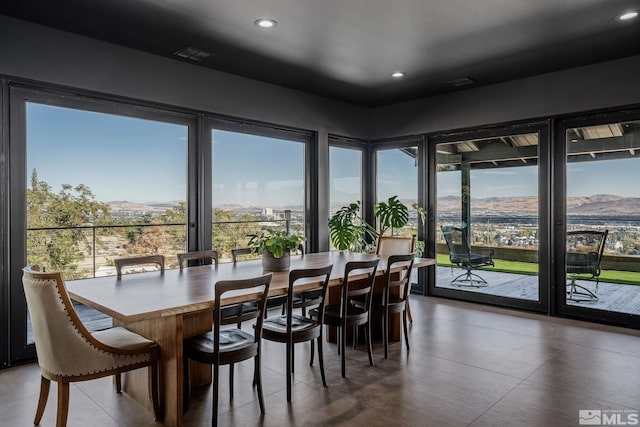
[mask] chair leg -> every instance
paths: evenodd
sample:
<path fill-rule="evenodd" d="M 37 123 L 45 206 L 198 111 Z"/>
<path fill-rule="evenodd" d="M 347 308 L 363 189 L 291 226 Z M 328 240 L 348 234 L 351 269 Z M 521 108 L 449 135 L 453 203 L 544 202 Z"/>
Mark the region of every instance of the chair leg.
<path fill-rule="evenodd" d="M 50 380 L 42 376 L 41 378 L 41 382 L 39 399 L 35 417 L 34 421 L 34 425 L 38 425 L 40 422 L 44 413 L 50 389 Z"/>
<path fill-rule="evenodd" d="M 326 379 L 325 375 L 323 357 L 323 341 L 322 343 L 323 338 L 322 331 L 317 339 L 318 343 L 318 353 L 321 376 L 324 388 L 325 387 L 327 387 Z M 313 340 L 311 340 L 311 341 L 313 345 Z"/>
<path fill-rule="evenodd" d="M 212 411 L 212 426 L 217 426 L 218 420 L 218 411 L 219 389 L 219 367 L 217 364 L 213 364 L 213 382 L 214 380 L 213 388 Z"/>
<path fill-rule="evenodd" d="M 406 304 L 406 310 L 409 322 L 409 323 L 413 324 L 413 320 L 411 311 L 410 306 L 409 299 L 409 295 L 407 295 Z"/>
<path fill-rule="evenodd" d="M 234 394 L 234 365 L 232 362 L 229 366 L 229 386 L 230 400 L 233 400 Z"/>
<path fill-rule="evenodd" d="M 121 377 L 121 373 L 118 373 L 114 375 L 115 377 L 116 391 L 117 393 L 121 393 L 122 387 Z"/>
<path fill-rule="evenodd" d="M 354 326 L 353 329 L 353 349 L 356 350 L 357 348 L 358 338 L 359 328 L 358 326 Z"/>
<path fill-rule="evenodd" d="M 154 413 L 154 419 L 157 421 L 161 421 L 163 417 L 162 410 L 160 406 L 159 398 L 158 371 L 158 361 L 157 358 L 148 369 L 149 380 L 150 396 L 151 396 Z"/>
<path fill-rule="evenodd" d="M 69 404 L 69 383 L 60 381 L 62 382 L 58 382 L 58 393 L 57 412 L 56 427 L 66 427 L 67 423 Z"/>
<path fill-rule="evenodd" d="M 291 342 L 287 342 L 286 347 L 286 360 L 287 382 L 287 401 L 289 402 L 291 401 L 291 397 L 292 365 L 292 358 L 293 346 Z"/>
<path fill-rule="evenodd" d="M 312 366 L 313 366 L 314 356 L 314 349 L 315 347 L 314 342 L 312 339 L 310 342 L 310 361 L 309 365 Z"/>
<path fill-rule="evenodd" d="M 408 321 L 407 316 L 408 314 L 406 310 L 404 311 L 403 312 L 403 326 L 405 338 L 405 341 L 407 349 L 408 351 L 410 348 L 409 344 L 408 331 Z"/>
<path fill-rule="evenodd" d="M 387 309 L 386 307 L 383 311 L 382 316 L 382 334 L 383 338 L 384 356 L 385 359 L 388 359 L 388 318 L 389 314 Z"/>
<path fill-rule="evenodd" d="M 262 384 L 261 377 L 261 366 L 260 349 L 258 353 L 254 359 L 255 363 L 254 370 L 254 380 L 257 386 L 258 397 L 260 409 L 262 414 L 266 413 L 265 412 L 265 408 L 264 404 Z"/>
<path fill-rule="evenodd" d="M 341 352 L 340 357 L 341 355 L 341 374 L 342 378 L 346 378 L 346 354 L 345 356 L 346 350 L 346 327 L 342 326 L 344 327 L 340 327 L 340 341 L 339 348 Z"/>
<path fill-rule="evenodd" d="M 365 333 L 366 343 L 367 347 L 370 366 L 374 366 L 374 363 L 372 353 L 372 342 L 371 323 L 370 318 L 366 325 L 365 329 Z"/>

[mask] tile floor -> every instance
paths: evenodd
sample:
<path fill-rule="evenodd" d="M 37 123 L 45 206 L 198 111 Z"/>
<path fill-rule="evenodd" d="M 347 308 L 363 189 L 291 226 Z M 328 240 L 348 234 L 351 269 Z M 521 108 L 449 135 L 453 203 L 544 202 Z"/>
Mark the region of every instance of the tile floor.
<path fill-rule="evenodd" d="M 219 423 L 225 426 L 551 426 L 578 426 L 579 410 L 640 411 L 640 331 L 545 316 L 442 299 L 414 296 L 412 300 L 414 323 L 410 331 L 411 352 L 398 342 L 392 345 L 388 361 L 383 359 L 379 341 L 374 346 L 376 367 L 369 367 L 364 346 L 347 352 L 347 379 L 340 378 L 339 360 L 333 345 L 328 345 L 325 354 L 328 388 L 322 388 L 317 362 L 312 368 L 308 366 L 309 344 L 296 346 L 295 379 L 292 404 L 286 404 L 284 345 L 264 342 L 263 378 L 265 391 L 266 415 L 260 416 L 255 390 L 251 387 L 252 363 L 246 362 L 236 367 L 235 398 L 230 402 L 227 391 L 227 369 L 222 370 Z M 127 426 L 155 426 L 152 415 L 124 394 L 117 395 L 109 378 L 74 384 L 71 389 L 69 427 Z M 32 425 L 39 387 L 39 370 L 35 363 L 0 371 L 0 426 L 17 427 Z M 185 426 L 211 426 L 211 387 L 194 390 L 189 410 L 185 415 Z M 49 403 L 41 426 L 55 425 L 56 386 L 52 386 Z"/>

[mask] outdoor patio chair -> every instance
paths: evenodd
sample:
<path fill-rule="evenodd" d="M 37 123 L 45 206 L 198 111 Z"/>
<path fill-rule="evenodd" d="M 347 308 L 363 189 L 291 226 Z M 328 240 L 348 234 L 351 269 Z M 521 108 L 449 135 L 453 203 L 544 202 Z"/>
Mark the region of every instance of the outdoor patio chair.
<path fill-rule="evenodd" d="M 472 253 L 468 240 L 466 230 L 458 227 L 446 226 L 440 226 L 443 233 L 449 250 L 451 263 L 463 268 L 467 271 L 455 277 L 450 283 L 460 286 L 479 287 L 489 286 L 486 280 L 477 274 L 471 271 L 484 266 L 494 266 L 493 257 L 494 252 L 491 248 L 489 254 Z"/>
<path fill-rule="evenodd" d="M 601 231 L 583 230 L 567 231 L 566 248 L 566 274 L 570 277 L 570 281 L 567 285 L 567 300 L 576 302 L 593 301 L 598 301 L 598 295 L 599 276 L 601 272 L 601 261 L 606 239 L 608 234 L 608 230 Z M 595 289 L 593 291 L 583 286 L 576 283 L 577 275 L 586 274 L 592 275 L 588 280 L 596 279 Z"/>

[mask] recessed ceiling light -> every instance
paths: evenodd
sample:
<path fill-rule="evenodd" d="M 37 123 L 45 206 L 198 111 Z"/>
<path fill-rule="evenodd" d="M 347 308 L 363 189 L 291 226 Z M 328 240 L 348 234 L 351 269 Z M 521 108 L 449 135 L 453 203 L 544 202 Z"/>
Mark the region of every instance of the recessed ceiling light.
<path fill-rule="evenodd" d="M 632 19 L 637 17 L 638 16 L 638 12 L 636 11 L 631 11 L 627 12 L 618 16 L 618 20 L 622 20 L 620 21 Z"/>
<path fill-rule="evenodd" d="M 393 73 L 392 72 L 391 77 L 396 78 L 400 78 L 405 76 L 405 73 L 400 71 L 397 71 Z"/>
<path fill-rule="evenodd" d="M 259 19 L 254 22 L 254 26 L 255 25 L 261 28 L 271 28 L 276 26 L 277 24 L 276 20 L 270 19 L 266 19 L 262 18 L 264 19 Z"/>

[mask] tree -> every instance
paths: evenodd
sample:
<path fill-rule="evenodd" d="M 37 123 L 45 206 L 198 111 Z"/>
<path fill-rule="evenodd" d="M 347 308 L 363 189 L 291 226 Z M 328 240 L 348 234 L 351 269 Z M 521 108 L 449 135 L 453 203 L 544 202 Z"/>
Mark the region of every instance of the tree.
<path fill-rule="evenodd" d="M 233 212 L 220 209 L 212 209 L 214 222 L 212 226 L 212 248 L 219 251 L 222 256 L 226 255 L 230 256 L 231 249 L 236 248 L 247 247 L 249 238 L 248 235 L 256 233 L 261 228 L 258 222 L 246 222 L 249 221 L 256 221 L 255 217 L 249 214 L 243 214 L 239 215 Z"/>
<path fill-rule="evenodd" d="M 74 187 L 68 184 L 62 184 L 60 192 L 54 193 L 50 185 L 38 179 L 37 171 L 33 169 L 31 179 L 31 188 L 27 190 L 27 262 L 31 264 L 40 264 L 52 270 L 61 271 L 66 278 L 71 279 L 78 277 L 78 263 L 92 254 L 92 234 L 81 226 L 102 225 L 110 223 L 110 212 L 107 204 L 96 201 L 94 195 L 86 185 L 80 184 Z"/>

